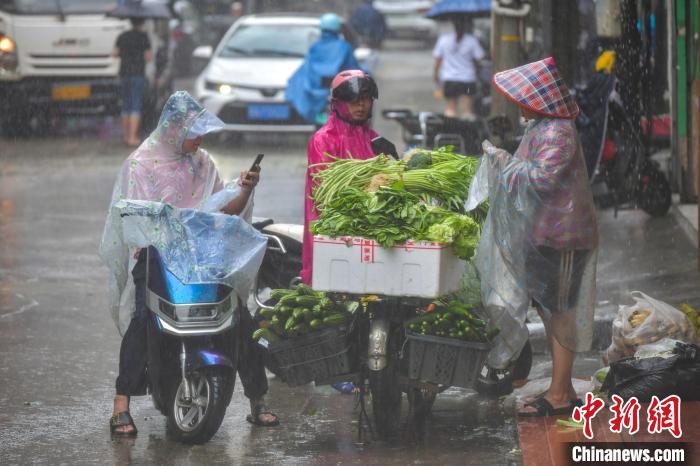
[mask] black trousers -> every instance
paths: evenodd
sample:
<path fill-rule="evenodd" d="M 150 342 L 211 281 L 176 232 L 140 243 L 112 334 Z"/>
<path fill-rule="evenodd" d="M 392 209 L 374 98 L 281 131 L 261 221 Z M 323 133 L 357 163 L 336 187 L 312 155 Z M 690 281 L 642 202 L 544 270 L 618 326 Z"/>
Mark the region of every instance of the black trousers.
<path fill-rule="evenodd" d="M 136 396 L 146 394 L 147 334 L 147 327 L 149 312 L 146 306 L 146 256 L 144 250 L 132 272 L 135 286 L 135 312 L 121 343 L 119 362 L 119 374 L 116 380 L 116 395 Z M 268 390 L 268 384 L 264 366 L 263 351 L 252 339 L 252 333 L 258 328 L 246 307 L 240 310 L 239 328 L 237 334 L 240 338 L 238 365 L 237 371 L 244 388 L 244 393 L 247 398 L 254 400 L 264 396 Z"/>

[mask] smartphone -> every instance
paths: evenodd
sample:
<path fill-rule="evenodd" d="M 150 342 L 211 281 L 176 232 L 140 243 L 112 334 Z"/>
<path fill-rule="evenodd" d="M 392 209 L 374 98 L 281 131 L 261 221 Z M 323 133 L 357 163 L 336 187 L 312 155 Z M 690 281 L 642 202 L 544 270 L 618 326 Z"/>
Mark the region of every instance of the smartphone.
<path fill-rule="evenodd" d="M 392 156 L 394 159 L 398 160 L 399 158 L 395 145 L 385 138 L 381 136 L 378 136 L 371 140 L 371 144 L 372 150 L 375 155 L 383 154 Z"/>
<path fill-rule="evenodd" d="M 264 156 L 264 154 L 258 154 L 255 160 L 252 165 L 248 171 L 251 172 L 259 172 L 260 170 L 260 164 Z M 249 178 L 248 176 L 247 179 Z"/>

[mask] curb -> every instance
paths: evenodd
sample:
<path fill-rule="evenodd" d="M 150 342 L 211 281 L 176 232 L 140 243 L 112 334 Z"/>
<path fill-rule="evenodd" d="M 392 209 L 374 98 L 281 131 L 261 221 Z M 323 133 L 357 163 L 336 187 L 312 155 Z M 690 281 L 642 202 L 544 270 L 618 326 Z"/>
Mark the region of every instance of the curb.
<path fill-rule="evenodd" d="M 698 228 L 693 223 L 684 213 L 679 204 L 674 203 L 671 208 L 671 212 L 688 238 L 694 246 L 696 248 L 698 248 Z"/>

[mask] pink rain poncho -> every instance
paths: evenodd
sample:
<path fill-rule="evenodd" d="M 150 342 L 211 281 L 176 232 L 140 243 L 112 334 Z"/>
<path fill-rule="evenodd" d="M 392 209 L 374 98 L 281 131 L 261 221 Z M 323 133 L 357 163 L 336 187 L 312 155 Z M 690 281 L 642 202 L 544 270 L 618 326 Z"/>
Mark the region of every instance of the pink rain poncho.
<path fill-rule="evenodd" d="M 341 158 L 367 159 L 374 156 L 370 141 L 378 135 L 366 124 L 359 124 L 351 123 L 347 104 L 341 101 L 333 101 L 331 111 L 327 123 L 314 134 L 309 142 L 307 150 L 308 165 L 333 161 L 326 154 Z M 304 284 L 312 285 L 313 236 L 309 230 L 309 223 L 318 218 L 319 214 L 315 207 L 311 197 L 313 185 L 311 175 L 320 169 L 318 168 L 307 168 L 305 191 L 305 211 L 301 277 Z"/>
<path fill-rule="evenodd" d="M 130 272 L 134 264 L 134 248 L 130 249 L 124 240 L 121 230 L 122 225 L 113 207 L 120 200 L 158 201 L 179 208 L 189 208 L 216 211 L 240 192 L 234 183 L 225 189 L 214 163 L 209 154 L 201 148 L 190 154 L 183 153 L 182 146 L 185 139 L 193 139 L 206 133 L 220 129 L 223 123 L 207 111 L 184 90 L 173 94 L 166 103 L 157 127 L 151 134 L 124 162 L 114 187 L 100 248 L 100 256 L 111 271 L 110 290 L 110 303 L 112 314 L 121 332 L 128 326 L 133 310 L 133 284 Z M 249 217 L 252 209 L 252 196 L 241 217 Z M 217 206 L 213 207 L 212 201 L 216 201 Z"/>
<path fill-rule="evenodd" d="M 470 191 L 468 209 L 487 196 L 489 200 L 489 213 L 483 228 L 475 262 L 480 275 L 483 303 L 490 318 L 490 324 L 502 329 L 487 360 L 491 367 L 502 369 L 519 353 L 528 337 L 525 319 L 532 300 L 536 301 L 549 331 L 563 347 L 575 352 L 588 350 L 592 340 L 598 236 L 594 205 L 582 152 L 573 120 L 579 111 L 561 80 L 551 58 L 496 74 L 494 81 L 497 89 L 519 105 L 537 112 L 541 117 L 531 121 L 516 152 L 511 155 L 485 141 L 482 161 Z"/>

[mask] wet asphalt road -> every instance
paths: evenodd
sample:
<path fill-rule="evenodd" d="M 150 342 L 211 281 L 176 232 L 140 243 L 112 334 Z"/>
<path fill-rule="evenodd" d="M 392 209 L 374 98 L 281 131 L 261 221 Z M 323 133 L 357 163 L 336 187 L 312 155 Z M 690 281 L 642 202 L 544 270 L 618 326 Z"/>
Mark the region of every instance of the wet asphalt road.
<path fill-rule="evenodd" d="M 140 432 L 135 440 L 111 441 L 107 426 L 116 374 L 119 337 L 107 313 L 106 271 L 96 254 L 111 189 L 118 167 L 129 152 L 107 128 L 99 131 L 88 124 L 85 129 L 65 127 L 60 137 L 0 142 L 0 462 L 7 464 L 447 464 L 504 465 L 518 460 L 516 427 L 512 415 L 513 400 L 488 401 L 467 390 L 450 389 L 438 398 L 424 436 L 417 439 L 404 435 L 394 443 L 357 443 L 355 397 L 339 394 L 330 388 L 309 386 L 290 388 L 271 377 L 268 403 L 281 416 L 282 426 L 271 429 L 253 428 L 244 421 L 248 407 L 239 383 L 219 433 L 204 446 L 182 446 L 166 438 L 164 418 L 153 408 L 148 396 L 133 400 L 132 411 Z M 692 248 L 673 218 L 649 219 L 644 213 L 631 211 L 614 220 L 611 212 L 601 213 L 601 248 L 599 274 L 599 298 L 601 306 L 622 302 L 629 290 L 641 289 L 675 304 L 684 300 L 699 305 L 698 277 Z M 265 152 L 263 179 L 256 196 L 256 216 L 270 216 L 281 222 L 301 222 L 306 137 L 252 137 L 236 143 L 216 138 L 206 141 L 224 177 L 231 177 L 248 166 L 257 152 Z M 398 43 L 381 55 L 379 68 L 380 106 L 439 109 L 432 97 L 430 51 L 416 50 L 408 43 Z M 591 353 L 577 362 L 577 375 L 585 376 L 598 366 L 597 354 Z M 378 117 L 375 127 L 390 139 L 400 141 L 399 127 Z M 541 355 L 533 368 L 533 376 L 546 376 L 549 368 Z"/>

